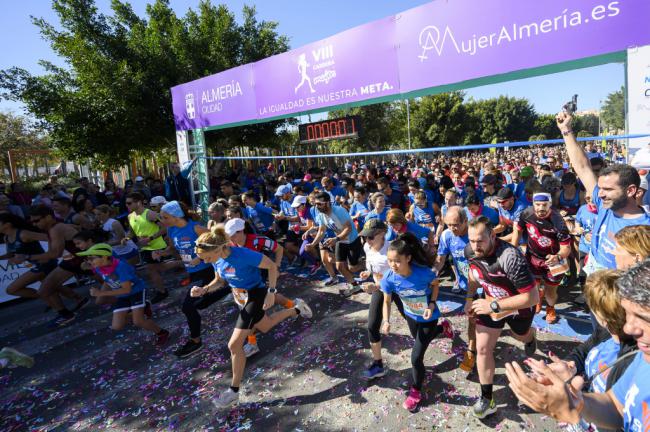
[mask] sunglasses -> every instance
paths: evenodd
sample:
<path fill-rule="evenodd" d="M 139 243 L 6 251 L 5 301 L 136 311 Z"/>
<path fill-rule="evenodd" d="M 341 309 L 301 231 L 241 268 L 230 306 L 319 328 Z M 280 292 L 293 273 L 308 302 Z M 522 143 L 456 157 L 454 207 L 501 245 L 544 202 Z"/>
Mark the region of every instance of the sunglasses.
<path fill-rule="evenodd" d="M 320 207 L 328 205 L 328 203 L 324 202 L 317 202 L 316 201 L 315 206 Z"/>
<path fill-rule="evenodd" d="M 195 247 L 195 252 L 199 253 L 199 250 L 210 251 L 215 250 L 224 246 L 225 245 L 216 245 L 201 243 L 197 243 Z"/>
<path fill-rule="evenodd" d="M 42 220 L 42 218 L 34 218 L 30 219 L 30 220 L 32 224 L 36 224 Z"/>
<path fill-rule="evenodd" d="M 125 204 L 127 206 L 133 205 L 135 203 L 131 201 L 126 201 Z"/>

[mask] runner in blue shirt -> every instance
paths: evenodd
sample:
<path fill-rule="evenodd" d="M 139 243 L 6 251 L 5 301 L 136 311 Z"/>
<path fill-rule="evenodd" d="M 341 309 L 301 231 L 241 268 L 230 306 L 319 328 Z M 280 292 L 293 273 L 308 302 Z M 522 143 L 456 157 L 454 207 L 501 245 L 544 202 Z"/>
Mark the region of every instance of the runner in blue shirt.
<path fill-rule="evenodd" d="M 90 288 L 90 295 L 97 298 L 97 304 L 111 303 L 107 299 L 117 298 L 113 305 L 113 315 L 111 329 L 116 330 L 121 330 L 127 325 L 128 313 L 132 313 L 133 325 L 156 334 L 155 344 L 160 347 L 168 342 L 169 332 L 161 328 L 145 315 L 146 297 L 145 283 L 135 274 L 135 268 L 126 262 L 114 257 L 112 247 L 105 243 L 98 243 L 83 251 L 75 253 L 80 257 L 85 257 L 87 261 L 92 267 L 94 273 L 104 282 L 100 288 Z"/>
<path fill-rule="evenodd" d="M 160 213 L 160 220 L 167 229 L 167 234 L 170 240 L 169 245 L 165 250 L 155 251 L 154 259 L 159 259 L 164 256 L 172 254 L 174 249 L 178 252 L 186 270 L 189 274 L 191 283 L 182 304 L 182 311 L 186 318 L 190 332 L 190 337 L 185 343 L 173 352 L 178 358 L 185 358 L 197 353 L 202 349 L 201 330 L 201 316 L 199 311 L 208 307 L 228 295 L 230 291 L 227 286 L 199 298 L 191 297 L 191 286 L 203 286 L 215 279 L 214 268 L 200 259 L 195 252 L 196 241 L 201 234 L 208 232 L 208 229 L 194 221 L 185 205 L 176 201 L 172 201 L 162 206 Z"/>
<path fill-rule="evenodd" d="M 366 221 L 374 218 L 378 218 L 383 222 L 385 222 L 388 211 L 390 208 L 386 206 L 386 200 L 385 195 L 381 192 L 376 192 L 371 195 L 370 200 L 370 204 L 372 205 L 372 209 L 367 215 L 365 219 Z"/>
<path fill-rule="evenodd" d="M 465 249 L 469 243 L 468 232 L 468 223 L 466 215 L 461 207 L 456 206 L 449 209 L 445 218 L 445 223 L 448 227 L 442 234 L 438 248 L 434 269 L 438 274 L 449 256 L 452 258 L 455 280 L 452 292 L 458 293 L 463 292 L 465 296 L 468 290 L 469 262 L 465 255 Z M 476 341 L 475 322 L 473 317 L 467 316 L 468 328 L 468 347 L 464 354 L 464 358 L 460 366 L 463 371 L 470 372 L 473 370 L 476 360 Z"/>
<path fill-rule="evenodd" d="M 484 206 L 481 199 L 477 195 L 473 195 L 468 197 L 466 201 L 466 205 L 465 209 L 468 220 L 471 220 L 480 216 L 486 216 L 489 220 L 493 227 L 497 227 L 499 224 L 499 213 L 493 208 Z"/>
<path fill-rule="evenodd" d="M 521 214 L 526 208 L 523 203 L 515 200 L 514 194 L 510 188 L 504 188 L 500 189 L 496 199 L 498 204 L 499 224 L 494 228 L 494 232 L 503 240 L 509 242 L 511 241 L 515 221 L 518 220 Z M 522 235 L 522 245 L 527 241 Z"/>
<path fill-rule="evenodd" d="M 272 230 L 274 222 L 274 210 L 259 203 L 256 195 L 253 191 L 249 191 L 243 194 L 244 203 L 246 207 L 243 209 L 245 218 L 250 222 L 258 234 L 266 236 L 274 239 L 275 235 Z"/>
<path fill-rule="evenodd" d="M 356 187 L 354 193 L 354 201 L 351 206 L 349 212 L 359 231 L 362 230 L 367 216 L 370 211 L 369 208 L 369 203 L 367 197 L 367 190 L 363 187 Z"/>
<path fill-rule="evenodd" d="M 387 335 L 390 331 L 390 312 L 393 295 L 398 295 L 403 305 L 405 316 L 411 335 L 415 340 L 411 355 L 412 373 L 413 382 L 403 406 L 411 412 L 416 411 L 422 399 L 421 392 L 421 387 L 425 377 L 424 357 L 427 348 L 433 339 L 442 332 L 445 337 L 453 337 L 453 331 L 449 323 L 438 325 L 440 312 L 436 304 L 438 293 L 438 282 L 436 273 L 432 269 L 434 258 L 424 250 L 419 239 L 409 233 L 401 235 L 389 245 L 387 255 L 388 263 L 390 268 L 380 282 L 380 288 L 384 295 L 383 315 L 384 321 L 382 332 Z"/>
<path fill-rule="evenodd" d="M 391 241 L 401 234 L 408 232 L 416 236 L 422 243 L 428 245 L 424 248 L 432 252 L 435 250 L 434 241 L 435 243 L 435 232 L 428 228 L 417 224 L 417 223 L 408 221 L 401 210 L 397 209 L 391 209 L 388 213 L 386 221 L 389 227 L 389 229 L 386 240 Z"/>
<path fill-rule="evenodd" d="M 300 218 L 295 207 L 292 206 L 292 189 L 287 185 L 283 185 L 278 188 L 275 195 L 281 199 L 280 206 L 280 213 L 275 215 L 276 221 L 288 221 L 288 226 L 284 246 L 287 258 L 291 264 L 296 262 L 300 255 L 300 248 L 302 244 L 302 240 L 300 232 Z"/>
<path fill-rule="evenodd" d="M 223 226 L 214 226 L 211 231 L 200 235 L 196 242 L 196 253 L 204 261 L 213 265 L 216 276 L 214 280 L 203 286 L 192 287 L 191 292 L 192 297 L 200 297 L 214 291 L 226 283 L 232 288 L 233 298 L 240 310 L 236 325 L 228 344 L 230 350 L 233 374 L 230 388 L 221 394 L 214 402 L 218 408 L 225 408 L 237 403 L 239 399 L 239 389 L 246 363 L 246 358 L 243 346 L 249 334 L 254 330 L 265 333 L 285 319 L 301 315 L 305 318 L 312 318 L 312 311 L 302 299 L 296 299 L 296 308 L 282 310 L 271 315 L 266 315 L 265 311 L 275 304 L 276 285 L 278 276 L 278 268 L 269 258 L 262 254 L 246 248 L 231 246 L 231 241 Z M 268 270 L 268 289 L 261 276 L 261 269 Z"/>
<path fill-rule="evenodd" d="M 598 216 L 593 228 L 589 255 L 585 269 L 585 273 L 590 274 L 598 270 L 606 268 L 616 268 L 613 253 L 615 245 L 614 235 L 625 226 L 636 225 L 650 225 L 650 218 L 636 202 L 636 194 L 640 184 L 640 177 L 636 169 L 631 166 L 623 164 L 615 164 L 606 167 L 599 171 L 598 178 L 592 169 L 589 158 L 577 141 L 572 129 L 572 115 L 562 111 L 557 118 L 558 126 L 563 135 L 568 155 L 572 166 L 584 186 L 587 193 L 591 193 L 593 203 L 597 206 Z"/>
<path fill-rule="evenodd" d="M 435 231 L 436 229 L 436 211 L 437 205 L 434 207 L 428 199 L 424 191 L 416 191 L 414 198 L 414 203 L 410 206 L 409 213 L 413 221 L 417 224 Z"/>

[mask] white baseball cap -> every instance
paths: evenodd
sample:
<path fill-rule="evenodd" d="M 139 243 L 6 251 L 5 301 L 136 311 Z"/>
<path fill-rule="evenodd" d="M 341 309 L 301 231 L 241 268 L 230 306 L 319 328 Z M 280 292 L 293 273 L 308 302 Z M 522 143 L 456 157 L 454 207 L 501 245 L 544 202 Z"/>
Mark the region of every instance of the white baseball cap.
<path fill-rule="evenodd" d="M 144 178 L 141 176 L 137 176 L 135 179 L 136 182 L 139 182 L 144 181 Z"/>
<path fill-rule="evenodd" d="M 233 218 L 226 222 L 225 227 L 225 231 L 228 236 L 231 236 L 240 231 L 244 230 L 245 226 L 245 221 L 239 218 Z"/>
<path fill-rule="evenodd" d="M 165 197 L 163 196 L 156 196 L 151 198 L 150 203 L 152 205 L 163 205 L 167 203 L 167 201 Z"/>
<path fill-rule="evenodd" d="M 649 186 L 647 177 L 641 177 L 640 185 L 640 189 L 642 189 L 646 191 L 648 191 L 648 186 Z"/>
<path fill-rule="evenodd" d="M 301 205 L 302 205 L 306 204 L 307 200 L 307 197 L 305 196 L 300 195 L 296 195 L 291 205 L 291 207 L 297 208 L 298 207 Z"/>

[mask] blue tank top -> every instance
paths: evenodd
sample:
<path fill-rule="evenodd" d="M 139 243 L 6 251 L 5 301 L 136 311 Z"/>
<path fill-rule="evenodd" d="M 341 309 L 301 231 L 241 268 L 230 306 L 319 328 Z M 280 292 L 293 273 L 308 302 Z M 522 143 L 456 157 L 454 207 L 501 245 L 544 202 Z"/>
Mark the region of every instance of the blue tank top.
<path fill-rule="evenodd" d="M 567 200 L 564 196 L 564 191 L 560 191 L 559 204 L 560 210 L 564 210 L 570 215 L 576 215 L 577 212 L 580 206 L 580 195 L 578 190 L 572 200 Z"/>
<path fill-rule="evenodd" d="M 198 264 L 193 266 L 189 263 L 198 257 L 197 256 L 194 250 L 198 236 L 195 231 L 196 222 L 190 220 L 185 227 L 181 228 L 175 227 L 168 227 L 168 235 L 177 251 L 178 251 L 182 261 L 188 273 L 192 273 L 200 271 L 209 267 L 209 264 L 202 261 Z"/>
<path fill-rule="evenodd" d="M 36 255 L 43 254 L 44 250 L 41 245 L 39 241 L 29 242 L 23 242 L 21 239 L 21 230 L 19 228 L 16 232 L 16 236 L 14 241 L 10 242 L 8 238 L 6 238 L 6 248 L 7 252 L 16 254 L 17 255 Z M 40 263 L 33 261 L 29 261 L 32 265 L 37 265 Z"/>

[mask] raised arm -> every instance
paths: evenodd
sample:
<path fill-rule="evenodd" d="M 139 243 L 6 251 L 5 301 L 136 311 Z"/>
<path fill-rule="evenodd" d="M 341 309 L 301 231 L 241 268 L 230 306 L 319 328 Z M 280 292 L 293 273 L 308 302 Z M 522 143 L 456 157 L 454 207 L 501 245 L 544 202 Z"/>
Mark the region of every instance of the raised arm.
<path fill-rule="evenodd" d="M 572 116 L 565 112 L 560 112 L 556 118 L 558 127 L 562 133 L 570 162 L 578 177 L 582 182 L 588 193 L 592 192 L 597 184 L 597 178 L 591 168 L 591 164 L 585 152 L 576 140 L 576 136 L 572 129 Z"/>

